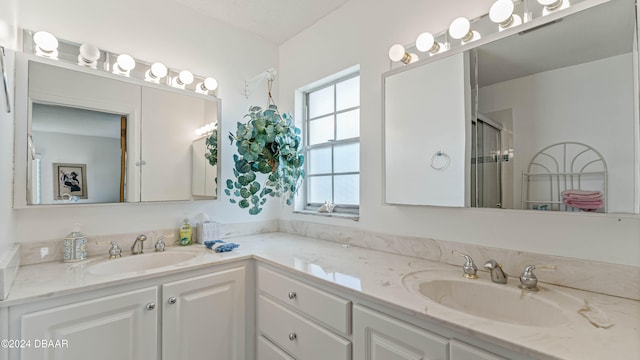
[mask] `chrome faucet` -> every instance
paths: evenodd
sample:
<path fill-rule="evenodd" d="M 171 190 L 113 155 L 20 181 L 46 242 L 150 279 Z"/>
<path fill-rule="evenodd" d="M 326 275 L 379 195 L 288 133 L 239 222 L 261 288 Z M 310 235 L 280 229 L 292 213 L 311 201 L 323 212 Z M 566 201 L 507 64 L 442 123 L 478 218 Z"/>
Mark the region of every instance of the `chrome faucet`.
<path fill-rule="evenodd" d="M 491 277 L 492 282 L 502 284 L 506 284 L 508 279 L 508 275 L 504 273 L 502 269 L 502 265 L 498 263 L 494 260 L 489 260 L 484 264 L 484 268 L 490 271 Z"/>
<path fill-rule="evenodd" d="M 524 290 L 534 292 L 539 290 L 537 286 L 538 281 L 537 277 L 533 272 L 537 265 L 527 265 L 524 269 L 520 276 L 520 283 L 519 287 Z M 555 270 L 557 266 L 553 265 L 539 265 L 537 268 L 540 269 L 546 269 Z"/>
<path fill-rule="evenodd" d="M 452 250 L 452 254 L 459 256 L 461 256 L 465 258 L 465 262 L 463 265 L 463 275 L 465 278 L 472 279 L 476 279 L 478 278 L 477 273 L 477 267 L 470 256 L 465 254 L 463 254 L 454 250 Z"/>
<path fill-rule="evenodd" d="M 142 234 L 137 237 L 133 244 L 131 248 L 131 253 L 132 255 L 143 254 L 143 249 L 144 245 L 143 242 L 147 239 L 146 235 Z M 136 245 L 139 244 L 139 250 L 136 250 Z"/>

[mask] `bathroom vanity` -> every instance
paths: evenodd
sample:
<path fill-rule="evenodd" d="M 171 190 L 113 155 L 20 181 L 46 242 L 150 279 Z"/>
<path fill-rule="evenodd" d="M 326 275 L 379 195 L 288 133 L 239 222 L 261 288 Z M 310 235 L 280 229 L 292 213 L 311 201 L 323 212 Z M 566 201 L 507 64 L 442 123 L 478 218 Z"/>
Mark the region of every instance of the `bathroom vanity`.
<path fill-rule="evenodd" d="M 461 267 L 285 233 L 271 233 L 234 238 L 241 247 L 229 253 L 215 253 L 197 245 L 186 248 L 169 247 L 164 256 L 176 259 L 164 262 L 142 258 L 153 254 L 136 255 L 151 265 L 119 271 L 118 260 L 107 260 L 102 256 L 79 263 L 50 262 L 21 267 L 9 297 L 0 304 L 0 315 L 9 319 L 8 328 L 0 328 L 0 337 L 25 341 L 46 338 L 68 340 L 68 348 L 13 348 L 4 353 L 9 360 L 40 358 L 44 352 L 66 359 L 77 359 L 90 350 L 93 359 L 141 359 L 178 358 L 201 359 L 215 358 L 236 359 L 438 359 L 465 360 L 488 359 L 552 359 L 599 358 L 635 359 L 640 352 L 637 322 L 640 317 L 640 302 L 540 283 L 541 290 L 533 294 L 517 294 L 515 299 L 507 299 L 519 281 L 512 277 L 506 285 L 491 283 L 488 273 L 479 272 L 480 280 L 463 279 Z M 507 308 L 501 301 L 523 299 L 523 312 L 532 312 L 532 318 L 495 319 L 473 314 L 430 299 L 418 284 L 434 280 L 433 273 L 439 279 L 479 288 L 477 303 L 486 305 L 485 289 L 496 294 L 497 307 Z M 585 300 L 615 324 L 607 329 L 594 326 L 577 312 Z M 535 323 L 537 306 L 527 307 L 528 296 L 557 308 L 560 320 Z M 191 253 L 195 256 L 173 257 L 177 252 Z M 557 294 L 574 302 L 557 301 Z M 137 256 L 121 257 L 133 262 Z"/>

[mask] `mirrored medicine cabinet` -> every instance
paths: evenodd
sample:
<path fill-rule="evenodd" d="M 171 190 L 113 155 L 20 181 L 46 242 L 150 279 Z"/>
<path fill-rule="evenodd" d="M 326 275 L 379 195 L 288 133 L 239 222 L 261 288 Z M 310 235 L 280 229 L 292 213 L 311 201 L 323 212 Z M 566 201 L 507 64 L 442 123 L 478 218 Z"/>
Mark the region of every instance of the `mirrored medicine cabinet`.
<path fill-rule="evenodd" d="M 562 10 L 553 15 L 537 18 L 516 28 L 489 35 L 482 39 L 383 74 L 385 163 L 385 203 L 396 204 L 515 209 L 591 213 L 639 213 L 639 178 L 638 63 L 636 9 L 634 0 L 587 1 L 576 7 Z M 567 201 L 569 193 L 593 196 L 579 205 Z"/>
<path fill-rule="evenodd" d="M 195 131 L 207 124 L 219 122 L 220 116 L 220 100 L 214 97 L 150 83 L 23 53 L 16 53 L 16 79 L 14 208 L 24 208 L 37 206 L 182 201 L 216 198 L 217 166 L 211 166 L 205 158 L 206 147 L 200 145 L 205 139 Z"/>

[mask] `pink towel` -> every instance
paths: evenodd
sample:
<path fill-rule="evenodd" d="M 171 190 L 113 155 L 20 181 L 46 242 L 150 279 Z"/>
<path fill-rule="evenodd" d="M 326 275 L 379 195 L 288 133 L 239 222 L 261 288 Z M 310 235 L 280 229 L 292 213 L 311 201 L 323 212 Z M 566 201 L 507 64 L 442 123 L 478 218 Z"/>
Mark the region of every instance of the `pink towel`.
<path fill-rule="evenodd" d="M 595 199 L 601 199 L 603 194 L 599 191 L 572 190 L 566 190 L 561 193 L 563 199 L 583 199 L 585 200 L 590 199 L 588 200 Z"/>
<path fill-rule="evenodd" d="M 566 199 L 562 202 L 567 205 L 573 207 L 584 209 L 598 209 L 602 207 L 604 203 L 602 199 L 600 199 L 596 201 L 575 201 L 570 199 Z"/>

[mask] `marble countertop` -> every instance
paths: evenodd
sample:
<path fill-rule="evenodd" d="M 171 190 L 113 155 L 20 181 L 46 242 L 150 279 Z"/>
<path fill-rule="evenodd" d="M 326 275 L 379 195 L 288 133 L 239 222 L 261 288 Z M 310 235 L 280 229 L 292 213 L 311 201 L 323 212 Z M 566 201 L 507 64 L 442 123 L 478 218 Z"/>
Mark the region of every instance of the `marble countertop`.
<path fill-rule="evenodd" d="M 493 321 L 478 317 L 437 304 L 421 295 L 417 284 L 427 275 L 461 273 L 461 268 L 437 262 L 283 233 L 269 233 L 234 238 L 229 240 L 241 245 L 232 252 L 216 253 L 199 245 L 184 248 L 170 247 L 168 251 L 197 252 L 197 256 L 186 262 L 147 271 L 108 275 L 97 275 L 90 272 L 93 264 L 105 261 L 104 258 L 95 258 L 77 263 L 50 262 L 21 267 L 7 300 L 0 301 L 0 307 L 4 307 L 167 275 L 179 271 L 185 271 L 252 258 L 324 283 L 345 293 L 384 305 L 413 317 L 437 324 L 537 358 L 560 359 L 640 359 L 640 302 L 616 297 L 540 283 L 541 292 L 521 296 L 542 296 L 548 304 L 554 302 L 553 293 L 572 299 L 570 309 L 562 309 L 567 320 L 561 324 L 530 326 L 522 326 L 503 321 Z M 601 318 L 600 324 L 613 325 L 607 328 L 595 326 L 578 312 L 586 300 Z M 484 281 L 489 286 L 504 286 L 516 291 L 518 278 L 510 278 L 508 285 L 490 284 L 488 272 L 479 272 L 481 279 L 468 281 Z"/>

